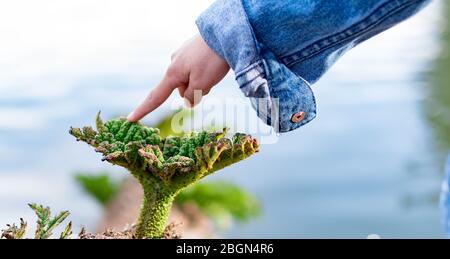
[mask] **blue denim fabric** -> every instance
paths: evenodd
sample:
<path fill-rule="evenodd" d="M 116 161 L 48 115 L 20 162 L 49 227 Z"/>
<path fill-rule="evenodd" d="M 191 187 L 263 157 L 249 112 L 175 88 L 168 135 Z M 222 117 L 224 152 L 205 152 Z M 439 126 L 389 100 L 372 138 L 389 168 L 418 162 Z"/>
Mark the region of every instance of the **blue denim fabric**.
<path fill-rule="evenodd" d="M 447 235 L 450 239 L 450 155 L 449 155 L 445 168 L 445 175 L 446 177 L 442 186 L 441 201 L 441 206 L 443 213 L 444 217 L 443 218 L 445 230 L 447 234 Z"/>
<path fill-rule="evenodd" d="M 237 82 L 245 95 L 250 98 L 260 118 L 280 132 L 287 132 L 305 125 L 316 117 L 316 103 L 310 84 L 314 83 L 347 51 L 362 42 L 408 18 L 422 8 L 429 0 L 281 0 L 218 0 L 198 17 L 197 23 L 200 33 L 209 46 L 229 63 L 235 73 Z M 304 111 L 305 117 L 299 121 L 292 120 L 293 116 Z"/>

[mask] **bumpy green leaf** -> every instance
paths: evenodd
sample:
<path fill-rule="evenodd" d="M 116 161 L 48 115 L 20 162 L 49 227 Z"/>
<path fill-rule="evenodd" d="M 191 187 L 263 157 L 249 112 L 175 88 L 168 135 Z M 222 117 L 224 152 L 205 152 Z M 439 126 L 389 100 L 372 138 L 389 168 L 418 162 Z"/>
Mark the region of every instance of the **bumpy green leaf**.
<path fill-rule="evenodd" d="M 180 137 L 170 137 L 162 138 L 158 129 L 145 126 L 139 123 L 131 123 L 124 118 L 114 119 L 103 123 L 98 113 L 96 121 L 97 132 L 90 127 L 78 128 L 71 128 L 70 132 L 77 140 L 85 142 L 94 147 L 96 151 L 103 154 L 103 161 L 127 168 L 140 182 L 144 190 L 144 198 L 137 226 L 136 234 L 137 238 L 161 238 L 163 233 L 172 202 L 175 196 L 184 188 L 214 172 L 248 157 L 257 152 L 259 148 L 257 141 L 247 134 L 235 134 L 232 139 L 225 138 L 226 129 L 218 132 L 193 132 Z"/>
<path fill-rule="evenodd" d="M 247 134 L 236 134 L 231 139 L 225 138 L 226 129 L 218 132 L 193 132 L 180 137 L 169 136 L 161 139 L 158 129 L 145 126 L 138 123 L 132 123 L 123 118 L 114 119 L 103 123 L 98 113 L 96 121 L 97 132 L 90 127 L 78 128 L 71 128 L 70 133 L 79 140 L 85 142 L 94 147 L 96 151 L 103 154 L 103 160 L 126 168 L 134 174 L 140 174 L 144 173 L 157 177 L 167 185 L 186 186 L 198 180 L 211 173 L 244 159 L 257 152 L 259 148 L 257 141 Z"/>

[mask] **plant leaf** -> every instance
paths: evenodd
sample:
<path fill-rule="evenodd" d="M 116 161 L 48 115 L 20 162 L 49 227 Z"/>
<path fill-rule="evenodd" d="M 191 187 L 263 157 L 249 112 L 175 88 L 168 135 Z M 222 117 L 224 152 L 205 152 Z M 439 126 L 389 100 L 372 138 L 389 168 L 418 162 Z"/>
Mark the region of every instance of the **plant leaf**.
<path fill-rule="evenodd" d="M 15 234 L 15 239 L 23 239 L 24 236 L 26 231 L 27 224 L 28 223 L 24 221 L 23 218 L 20 218 L 20 227 Z"/>
<path fill-rule="evenodd" d="M 48 223 L 47 227 L 41 236 L 41 239 L 47 239 L 52 235 L 52 231 L 66 219 L 69 215 L 70 214 L 69 211 L 63 211 L 61 212 L 51 220 Z"/>
<path fill-rule="evenodd" d="M 9 227 L 5 230 L 1 230 L 2 234 L 0 238 L 13 239 L 23 239 L 24 236 L 26 231 L 27 224 L 21 217 L 20 219 L 20 227 L 18 227 L 14 224 L 10 225 L 8 223 L 7 227 Z"/>
<path fill-rule="evenodd" d="M 75 178 L 78 183 L 87 193 L 98 201 L 101 205 L 105 206 L 108 201 L 116 195 L 119 190 L 120 182 L 113 179 L 106 173 L 103 173 L 99 175 L 91 175 L 80 173 L 75 176 Z"/>
<path fill-rule="evenodd" d="M 43 207 L 42 205 L 38 205 L 34 203 L 30 203 L 32 204 L 28 204 L 31 209 L 33 209 L 38 219 L 37 220 L 37 225 L 35 235 L 35 239 L 42 239 L 44 235 L 46 227 L 49 221 L 50 215 L 50 208 L 48 207 Z"/>
<path fill-rule="evenodd" d="M 61 233 L 60 235 L 60 239 L 68 239 L 69 236 L 72 235 L 72 222 L 69 222 L 69 223 Z"/>
<path fill-rule="evenodd" d="M 244 222 L 250 219 L 258 216 L 261 212 L 261 208 L 258 199 L 235 184 L 220 181 L 216 182 L 197 183 L 183 190 L 176 198 L 176 203 L 181 204 L 191 202 L 195 204 L 207 215 L 218 222 L 224 219 L 233 219 L 239 222 Z"/>
<path fill-rule="evenodd" d="M 53 229 L 63 222 L 67 217 L 71 214 L 67 211 L 62 211 L 56 216 L 52 219 L 50 219 L 51 211 L 49 207 L 45 207 L 41 205 L 38 205 L 34 203 L 29 203 L 29 207 L 34 210 L 34 211 L 37 216 L 37 225 L 35 235 L 35 239 L 48 239 L 52 234 Z"/>

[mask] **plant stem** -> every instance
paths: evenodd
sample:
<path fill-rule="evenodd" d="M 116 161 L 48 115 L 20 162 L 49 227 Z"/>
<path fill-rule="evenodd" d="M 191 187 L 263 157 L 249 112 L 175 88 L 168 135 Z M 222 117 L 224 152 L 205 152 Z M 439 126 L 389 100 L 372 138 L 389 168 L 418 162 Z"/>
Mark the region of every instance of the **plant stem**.
<path fill-rule="evenodd" d="M 135 174 L 134 174 L 142 185 L 144 192 L 144 197 L 142 202 L 140 214 L 137 225 L 136 237 L 140 239 L 158 239 L 163 238 L 164 231 L 173 201 L 178 191 L 173 191 L 163 185 L 161 181 L 148 174 Z"/>

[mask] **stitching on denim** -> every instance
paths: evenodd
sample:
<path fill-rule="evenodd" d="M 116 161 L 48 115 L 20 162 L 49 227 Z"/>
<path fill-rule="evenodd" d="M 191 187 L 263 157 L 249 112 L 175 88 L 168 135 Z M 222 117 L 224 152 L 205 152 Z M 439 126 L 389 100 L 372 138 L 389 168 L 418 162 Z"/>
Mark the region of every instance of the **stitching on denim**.
<path fill-rule="evenodd" d="M 258 60 L 258 61 L 251 64 L 237 73 L 236 72 L 235 78 L 238 79 L 238 78 L 243 76 L 251 70 L 259 68 L 264 69 L 262 65 L 262 61 L 260 60 Z"/>
<path fill-rule="evenodd" d="M 254 78 L 244 81 L 244 83 L 238 87 L 242 88 L 241 89 L 245 87 L 251 83 L 256 79 L 261 77 L 265 75 L 265 72 L 264 72 L 257 74 Z"/>
<path fill-rule="evenodd" d="M 387 2 L 378 8 L 364 19 L 352 26 L 340 32 L 320 40 L 299 51 L 280 58 L 286 66 L 291 67 L 300 62 L 315 56 L 323 52 L 324 51 L 342 43 L 353 39 L 367 32 L 388 18 L 393 14 L 422 0 L 409 1 L 400 3 L 396 0 L 393 1 Z M 377 19 L 373 19 L 381 14 L 382 16 Z M 356 28 L 359 29 L 354 32 L 352 31 Z M 391 7 L 389 5 L 397 5 Z"/>
<path fill-rule="evenodd" d="M 258 78 L 263 77 L 267 74 L 265 68 L 263 67 L 262 61 L 257 62 L 250 65 L 240 72 L 238 76 L 237 75 L 235 79 L 238 83 L 240 88 L 241 89 L 252 83 L 252 82 Z M 247 78 L 247 75 L 253 72 L 254 71 L 256 71 L 255 75 L 251 79 Z"/>
<path fill-rule="evenodd" d="M 254 88 L 257 89 L 263 85 L 267 84 L 267 82 L 262 82 L 264 83 L 259 83 L 261 84 L 257 85 L 258 86 Z M 246 84 L 240 87 L 241 89 L 245 87 L 245 86 L 249 84 L 249 83 Z"/>

